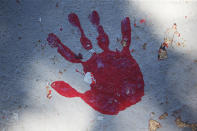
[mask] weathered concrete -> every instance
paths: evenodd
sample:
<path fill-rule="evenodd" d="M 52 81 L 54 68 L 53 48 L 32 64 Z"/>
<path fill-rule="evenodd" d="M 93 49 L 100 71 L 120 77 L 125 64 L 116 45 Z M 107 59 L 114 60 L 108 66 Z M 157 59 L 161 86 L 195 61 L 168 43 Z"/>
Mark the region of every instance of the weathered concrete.
<path fill-rule="evenodd" d="M 83 0 L 56 0 L 0 0 L 0 91 L 0 130 L 3 131 L 99 131 L 147 131 L 149 119 L 157 120 L 163 126 L 157 131 L 180 131 L 185 129 L 176 127 L 175 116 L 180 115 L 183 121 L 193 122 L 197 122 L 197 80 L 197 63 L 193 61 L 197 59 L 196 51 L 197 51 L 196 39 L 197 29 L 197 2 L 180 0 L 163 2 L 161 1 L 151 1 L 147 2 L 143 1 L 113 1 L 109 0 L 105 1 Z M 79 33 L 76 28 L 71 26 L 67 19 L 67 15 L 72 12 L 77 13 L 86 34 L 92 41 L 96 52 L 101 52 L 96 43 L 97 32 L 87 18 L 92 10 L 97 10 L 101 18 L 101 23 L 108 34 L 110 39 L 110 49 L 115 50 L 116 48 L 120 49 L 121 45 L 117 42 L 117 38 L 121 39 L 120 23 L 123 18 L 129 16 L 131 20 L 132 28 L 132 42 L 131 49 L 134 49 L 133 55 L 140 67 L 144 77 L 145 85 L 145 95 L 141 101 L 135 105 L 121 112 L 117 116 L 104 115 L 95 111 L 79 98 L 64 98 L 52 90 L 52 97 L 50 100 L 46 98 L 46 91 L 45 87 L 48 82 L 52 82 L 56 80 L 63 80 L 67 82 L 74 88 L 81 92 L 83 92 L 89 89 L 88 84 L 83 81 L 83 76 L 76 72 L 75 69 L 82 70 L 81 64 L 73 64 L 66 61 L 53 49 L 48 46 L 46 40 L 48 33 L 52 32 L 58 35 L 64 44 L 77 53 L 82 53 L 87 60 L 91 55 L 83 49 L 79 41 Z M 178 30 L 185 41 L 184 47 L 180 46 L 169 47 L 168 52 L 168 59 L 163 61 L 158 61 L 157 56 L 160 45 L 163 41 L 164 33 L 176 21 Z M 169 114 L 165 119 L 159 120 L 159 116 L 166 112 Z M 146 25 L 138 23 L 140 19 L 146 19 Z M 133 27 L 135 18 L 139 27 Z M 178 114 L 174 114 L 173 111 L 181 109 Z M 145 51 L 142 47 L 144 43 L 147 43 Z M 64 31 L 59 31 L 61 27 Z"/>

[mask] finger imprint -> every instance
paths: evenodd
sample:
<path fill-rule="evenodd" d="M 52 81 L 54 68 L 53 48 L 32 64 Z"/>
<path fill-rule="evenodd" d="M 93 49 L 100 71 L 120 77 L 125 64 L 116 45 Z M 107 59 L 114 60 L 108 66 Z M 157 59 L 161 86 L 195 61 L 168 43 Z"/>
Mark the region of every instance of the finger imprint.
<path fill-rule="evenodd" d="M 68 15 L 68 19 L 71 24 L 79 29 L 81 33 L 81 36 L 80 41 L 83 47 L 87 50 L 93 49 L 92 48 L 92 44 L 90 40 L 86 37 L 84 32 L 82 28 L 78 17 L 75 13 L 72 13 Z"/>
<path fill-rule="evenodd" d="M 121 42 L 123 46 L 123 50 L 129 50 L 130 42 L 131 44 L 131 32 L 130 19 L 127 17 L 121 21 L 121 27 L 122 37 L 122 41 Z"/>
<path fill-rule="evenodd" d="M 74 63 L 81 63 L 81 60 L 77 58 L 79 58 L 79 56 L 78 56 L 73 52 L 66 46 L 65 46 L 55 34 L 51 33 L 48 35 L 48 36 L 47 40 L 50 46 L 53 48 L 57 47 L 58 48 L 58 52 L 67 60 Z M 81 57 L 83 56 L 81 55 L 80 55 Z"/>
<path fill-rule="evenodd" d="M 99 36 L 97 38 L 98 44 L 102 50 L 103 49 L 104 51 L 108 51 L 109 49 L 109 39 L 107 34 L 105 33 L 103 28 L 101 24 L 100 26 L 100 18 L 97 12 L 95 11 L 94 10 L 90 16 L 89 14 L 89 18 L 92 24 L 96 26 L 97 30 L 97 31 L 99 34 Z"/>

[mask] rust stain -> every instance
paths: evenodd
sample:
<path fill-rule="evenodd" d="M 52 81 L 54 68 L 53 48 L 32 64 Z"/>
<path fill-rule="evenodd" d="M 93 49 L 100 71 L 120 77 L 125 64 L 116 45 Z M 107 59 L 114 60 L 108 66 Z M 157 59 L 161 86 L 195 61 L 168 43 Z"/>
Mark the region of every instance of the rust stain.
<path fill-rule="evenodd" d="M 62 75 L 64 73 L 61 71 L 59 71 L 59 74 Z"/>
<path fill-rule="evenodd" d="M 166 112 L 162 114 L 159 118 L 159 120 L 165 119 L 168 115 L 168 113 Z"/>
<path fill-rule="evenodd" d="M 188 127 L 192 129 L 192 131 L 197 131 L 197 123 L 191 123 L 193 124 L 186 122 L 182 121 L 180 116 L 175 119 L 175 124 L 176 122 L 177 127 L 182 128 Z"/>

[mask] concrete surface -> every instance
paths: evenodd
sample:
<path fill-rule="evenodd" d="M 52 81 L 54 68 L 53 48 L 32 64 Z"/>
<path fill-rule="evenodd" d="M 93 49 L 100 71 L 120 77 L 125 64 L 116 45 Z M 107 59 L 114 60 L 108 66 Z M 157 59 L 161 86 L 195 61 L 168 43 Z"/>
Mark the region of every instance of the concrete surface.
<path fill-rule="evenodd" d="M 117 0 L 113 1 L 109 0 L 103 1 L 86 0 L 0 0 L 0 105 L 0 131 L 148 131 L 149 118 L 160 122 L 162 127 L 157 131 L 185 131 L 190 129 L 176 127 L 175 118 L 173 111 L 177 111 L 182 120 L 191 123 L 197 123 L 197 63 L 193 60 L 197 60 L 197 43 L 196 39 L 197 29 L 197 2 L 185 0 L 163 1 L 131 1 Z M 110 39 L 110 48 L 114 50 L 121 47 L 116 38 L 121 38 L 120 23 L 124 17 L 129 16 L 131 20 L 132 28 L 132 44 L 130 48 L 134 50 L 133 55 L 140 67 L 144 77 L 145 85 L 145 95 L 139 103 L 130 107 L 114 116 L 100 114 L 94 110 L 79 98 L 64 98 L 52 90 L 52 99 L 46 99 L 46 85 L 56 80 L 63 80 L 79 91 L 83 92 L 89 89 L 88 84 L 83 81 L 83 76 L 76 72 L 75 69 L 82 70 L 81 64 L 74 64 L 64 60 L 56 51 L 48 46 L 46 40 L 48 33 L 52 32 L 58 35 L 64 44 L 77 53 L 82 53 L 87 60 L 91 55 L 83 49 L 79 41 L 79 33 L 76 28 L 70 25 L 67 19 L 67 15 L 72 12 L 77 13 L 86 34 L 92 40 L 95 52 L 102 52 L 95 43 L 97 34 L 95 29 L 90 23 L 87 17 L 93 10 L 97 10 L 100 15 L 101 23 L 108 34 Z M 171 27 L 176 21 L 178 30 L 185 41 L 184 47 L 180 46 L 168 47 L 168 59 L 163 61 L 158 61 L 157 56 L 160 45 L 163 41 L 164 33 L 167 28 Z M 159 120 L 159 116 L 166 112 L 169 114 L 165 119 Z M 146 20 L 145 25 L 139 23 L 140 18 Z M 133 27 L 135 18 L 138 26 L 138 28 Z M 147 43 L 146 51 L 142 47 L 143 43 Z M 63 31 L 59 30 L 63 27 Z"/>

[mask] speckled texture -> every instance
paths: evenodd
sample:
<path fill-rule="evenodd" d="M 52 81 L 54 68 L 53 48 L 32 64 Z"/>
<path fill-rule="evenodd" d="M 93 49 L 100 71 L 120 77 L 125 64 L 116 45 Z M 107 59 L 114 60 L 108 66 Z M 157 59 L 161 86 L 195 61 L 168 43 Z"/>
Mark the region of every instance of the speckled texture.
<path fill-rule="evenodd" d="M 176 116 L 181 116 L 183 122 L 197 123 L 197 80 L 197 63 L 193 61 L 197 59 L 196 51 L 197 17 L 197 3 L 190 0 L 159 1 L 144 2 L 146 1 L 124 1 L 120 0 L 116 1 L 68 0 L 64 1 L 34 0 L 12 0 L 0 0 L 0 91 L 0 130 L 5 131 L 52 131 L 56 130 L 77 131 L 141 131 L 148 130 L 149 119 L 157 120 L 162 125 L 157 131 L 186 131 L 187 129 L 178 128 L 175 122 Z M 81 47 L 79 39 L 80 33 L 72 26 L 68 22 L 67 17 L 69 13 L 74 12 L 79 15 L 79 18 L 86 34 L 91 39 L 95 52 L 101 52 L 96 43 L 96 39 L 97 33 L 95 29 L 87 19 L 92 10 L 97 10 L 101 18 L 101 23 L 110 39 L 110 49 L 113 50 L 122 48 L 118 42 L 121 37 L 120 21 L 125 17 L 130 17 L 132 28 L 132 43 L 129 50 L 133 50 L 132 55 L 139 65 L 144 77 L 145 87 L 145 95 L 140 102 L 114 116 L 100 114 L 91 108 L 79 98 L 66 99 L 52 90 L 52 99 L 47 99 L 45 86 L 55 80 L 63 80 L 69 83 L 72 87 L 81 92 L 84 92 L 90 88 L 88 84 L 83 81 L 83 76 L 74 69 L 82 70 L 81 64 L 74 64 L 64 60 L 56 51 L 48 46 L 46 40 L 48 33 L 53 32 L 59 36 L 64 44 L 77 53 L 83 54 L 85 61 L 92 55 Z M 161 61 L 157 61 L 158 50 L 163 40 L 166 29 L 172 26 L 175 21 L 178 30 L 185 41 L 185 47 L 175 45 L 167 49 L 168 53 L 168 59 Z M 159 120 L 159 116 L 166 112 L 169 114 L 165 119 Z M 145 19 L 145 23 L 140 24 L 140 19 Z M 143 44 L 147 42 L 146 49 L 143 49 Z M 136 27 L 134 27 L 134 20 L 136 20 Z"/>

